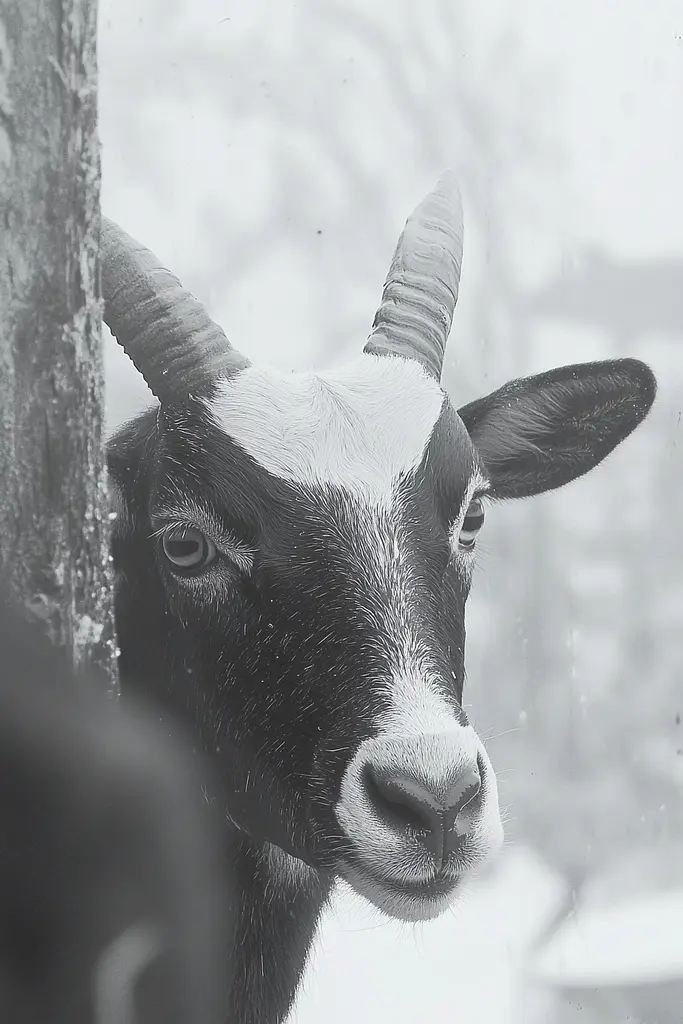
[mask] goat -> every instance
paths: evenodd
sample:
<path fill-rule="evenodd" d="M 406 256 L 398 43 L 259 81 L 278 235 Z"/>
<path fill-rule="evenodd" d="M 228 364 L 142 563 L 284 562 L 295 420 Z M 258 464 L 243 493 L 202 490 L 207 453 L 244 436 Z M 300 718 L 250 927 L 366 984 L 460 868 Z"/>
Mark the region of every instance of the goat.
<path fill-rule="evenodd" d="M 281 1022 L 292 1004 L 315 930 L 335 878 L 340 876 L 381 911 L 405 922 L 432 919 L 457 899 L 466 878 L 500 847 L 502 836 L 495 775 L 486 752 L 463 710 L 465 609 L 486 502 L 534 495 L 563 485 L 594 468 L 645 418 L 657 386 L 649 367 L 631 358 L 567 366 L 513 382 L 457 410 L 440 386 L 441 365 L 459 291 L 463 230 L 462 202 L 455 177 L 448 171 L 410 217 L 399 240 L 369 337 L 357 362 L 328 372 L 287 374 L 251 365 L 156 257 L 113 223 L 103 218 L 100 253 L 105 320 L 160 402 L 117 432 L 108 445 L 108 466 L 117 512 L 112 543 L 122 686 L 137 681 L 164 707 L 166 715 L 183 721 L 220 772 L 222 786 L 212 794 L 231 826 L 225 852 L 235 866 L 242 890 L 233 941 L 232 1020 L 243 1024 Z"/>
<path fill-rule="evenodd" d="M 97 691 L 100 679 L 75 679 L 63 651 L 52 646 L 37 623 L 28 623 L 7 600 L 0 597 L 0 650 L 2 654 L 0 708 L 0 1019 L 16 1024 L 225 1024 L 225 975 L 231 964 L 217 947 L 226 940 L 232 894 L 222 860 L 218 829 L 195 798 L 196 787 L 204 775 L 177 736 L 171 741 L 146 711 L 119 708 Z M 220 917 L 215 901 L 220 892 L 226 905 Z"/>

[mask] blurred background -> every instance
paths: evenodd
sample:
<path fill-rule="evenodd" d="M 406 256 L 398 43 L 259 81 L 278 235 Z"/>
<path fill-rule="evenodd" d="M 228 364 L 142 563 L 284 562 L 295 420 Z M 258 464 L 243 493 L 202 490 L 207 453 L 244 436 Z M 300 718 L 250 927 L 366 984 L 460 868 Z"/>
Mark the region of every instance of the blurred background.
<path fill-rule="evenodd" d="M 658 400 L 646 424 L 594 473 L 557 493 L 489 511 L 468 618 L 467 706 L 498 770 L 509 844 L 499 864 L 449 917 L 415 929 L 385 921 L 342 889 L 324 923 L 292 1022 L 414 1022 L 432 1015 L 479 1024 L 530 1024 L 576 1020 L 681 1024 L 683 997 L 671 988 L 671 969 L 646 1008 L 614 996 L 620 970 L 639 980 L 620 955 L 611 975 L 599 958 L 627 944 L 622 927 L 590 954 L 587 938 L 572 955 L 591 962 L 582 993 L 568 983 L 570 953 L 541 969 L 539 956 L 565 913 L 575 922 L 639 898 L 683 890 L 683 478 L 681 456 L 683 386 L 683 8 L 678 0 L 517 0 L 420 0 L 100 0 L 100 131 L 103 149 L 103 210 L 160 255 L 253 360 L 299 369 L 339 363 L 361 351 L 396 240 L 406 217 L 447 165 L 460 171 L 465 202 L 466 238 L 460 300 L 446 358 L 445 385 L 460 405 L 510 379 L 569 362 L 630 355 L 649 361 L 660 381 Z M 110 337 L 106 353 L 109 430 L 146 405 L 151 396 Z M 601 1002 L 601 971 L 612 987 L 609 1002 Z"/>

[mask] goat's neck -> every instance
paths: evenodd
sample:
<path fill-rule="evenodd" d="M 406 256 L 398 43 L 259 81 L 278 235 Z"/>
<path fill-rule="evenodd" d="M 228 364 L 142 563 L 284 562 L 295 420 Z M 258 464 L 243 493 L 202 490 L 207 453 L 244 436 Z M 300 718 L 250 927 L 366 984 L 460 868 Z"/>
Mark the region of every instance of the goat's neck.
<path fill-rule="evenodd" d="M 330 893 L 333 880 L 274 847 L 254 845 L 243 833 L 235 833 L 230 840 L 229 859 L 235 878 L 239 904 L 233 917 L 235 930 L 231 953 L 233 957 L 233 983 L 230 998 L 230 1024 L 281 1024 L 288 1015 L 304 970 L 321 912 Z"/>

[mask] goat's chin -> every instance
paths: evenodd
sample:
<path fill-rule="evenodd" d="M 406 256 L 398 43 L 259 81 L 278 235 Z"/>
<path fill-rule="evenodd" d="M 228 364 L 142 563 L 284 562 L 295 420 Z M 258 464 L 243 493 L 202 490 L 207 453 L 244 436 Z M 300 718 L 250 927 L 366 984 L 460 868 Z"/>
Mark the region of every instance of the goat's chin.
<path fill-rule="evenodd" d="M 455 903 L 463 884 L 461 877 L 437 879 L 419 884 L 402 884 L 374 873 L 369 869 L 356 863 L 345 862 L 340 865 L 339 871 L 342 878 L 360 895 L 387 916 L 403 922 L 415 922 L 432 920 L 438 917 Z"/>

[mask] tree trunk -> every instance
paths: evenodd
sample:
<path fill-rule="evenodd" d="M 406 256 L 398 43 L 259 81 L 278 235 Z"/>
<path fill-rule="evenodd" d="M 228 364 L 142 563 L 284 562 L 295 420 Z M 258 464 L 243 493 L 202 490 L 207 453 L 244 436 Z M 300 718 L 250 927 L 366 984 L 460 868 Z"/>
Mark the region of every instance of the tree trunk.
<path fill-rule="evenodd" d="M 112 695 L 116 692 L 115 654 L 103 438 L 103 377 L 98 270 L 99 199 L 99 148 L 96 129 L 96 0 L 0 0 L 0 570 L 3 585 L 34 615 L 41 618 L 53 640 L 71 652 L 75 666 L 103 669 Z"/>

